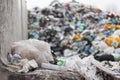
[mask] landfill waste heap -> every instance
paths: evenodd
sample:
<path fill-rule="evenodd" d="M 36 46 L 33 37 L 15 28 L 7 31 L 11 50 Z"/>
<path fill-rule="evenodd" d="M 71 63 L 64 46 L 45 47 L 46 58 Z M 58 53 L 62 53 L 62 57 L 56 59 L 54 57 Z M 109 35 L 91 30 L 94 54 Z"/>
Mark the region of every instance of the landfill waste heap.
<path fill-rule="evenodd" d="M 66 3 L 60 3 L 60 2 L 56 0 L 51 3 L 47 8 L 41 9 L 37 7 L 33 8 L 32 10 L 28 11 L 28 19 L 29 25 L 28 23 L 29 29 L 28 36 L 29 40 L 23 40 L 18 42 L 14 42 L 12 46 L 11 53 L 8 54 L 9 67 L 8 70 L 10 70 L 14 72 L 24 73 L 28 73 L 32 70 L 45 69 L 59 71 L 69 71 L 77 73 L 82 76 L 85 77 L 85 80 L 109 80 L 106 77 L 99 73 L 97 73 L 97 70 L 92 61 L 97 61 L 101 65 L 106 68 L 115 73 L 120 73 L 120 63 L 119 65 L 120 57 L 120 16 L 114 13 L 115 12 L 112 13 L 104 12 L 98 8 L 82 4 L 79 3 L 74 1 Z M 15 70 L 11 69 L 11 67 L 17 68 Z"/>

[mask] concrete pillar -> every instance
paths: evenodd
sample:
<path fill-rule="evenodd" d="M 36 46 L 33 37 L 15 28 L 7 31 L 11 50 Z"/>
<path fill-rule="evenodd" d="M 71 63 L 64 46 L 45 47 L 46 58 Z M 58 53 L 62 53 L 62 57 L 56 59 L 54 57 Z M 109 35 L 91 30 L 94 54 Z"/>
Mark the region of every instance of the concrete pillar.
<path fill-rule="evenodd" d="M 21 18 L 22 22 L 21 20 L 22 24 L 22 39 L 24 39 L 28 38 L 28 32 L 27 34 L 28 30 L 27 32 L 28 26 L 27 27 L 28 23 L 28 15 L 27 17 L 28 12 L 27 14 L 28 10 L 27 12 L 26 0 L 21 0 L 21 16 L 22 20 Z"/>

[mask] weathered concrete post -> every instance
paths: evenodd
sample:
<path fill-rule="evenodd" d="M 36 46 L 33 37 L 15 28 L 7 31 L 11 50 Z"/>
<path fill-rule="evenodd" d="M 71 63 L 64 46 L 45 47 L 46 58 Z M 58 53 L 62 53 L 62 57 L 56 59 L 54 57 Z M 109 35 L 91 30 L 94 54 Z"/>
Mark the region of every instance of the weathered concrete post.
<path fill-rule="evenodd" d="M 6 58 L 5 58 L 10 49 L 10 46 L 12 42 L 17 41 L 22 39 L 26 39 L 27 37 L 27 12 L 25 2 L 25 0 L 0 0 L 0 56 L 1 60 L 5 63 L 7 63 L 7 62 Z"/>

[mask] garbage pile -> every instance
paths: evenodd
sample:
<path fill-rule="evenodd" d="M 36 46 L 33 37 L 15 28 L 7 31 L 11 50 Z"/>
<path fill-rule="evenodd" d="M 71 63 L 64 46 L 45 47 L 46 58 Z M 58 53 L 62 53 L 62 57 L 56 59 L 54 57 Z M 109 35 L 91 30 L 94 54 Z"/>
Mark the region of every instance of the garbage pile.
<path fill-rule="evenodd" d="M 95 7 L 90 7 L 86 5 L 73 1 L 68 3 L 61 3 L 56 0 L 51 3 L 48 8 L 41 9 L 37 7 L 36 7 L 32 10 L 28 12 L 29 26 L 28 38 L 31 40 L 27 40 L 16 42 L 12 45 L 12 53 L 8 55 L 8 60 L 10 63 L 20 67 L 21 66 L 23 67 L 18 70 L 18 72 L 27 72 L 32 69 L 36 69 L 38 67 L 62 71 L 71 71 L 82 72 L 79 74 L 85 74 L 85 75 L 88 80 L 99 80 L 101 79 L 97 79 L 97 77 L 95 73 L 96 71 L 95 67 L 90 65 L 89 58 L 90 55 L 93 55 L 95 59 L 101 62 L 101 65 L 107 66 L 107 67 L 112 70 L 116 70 L 115 69 L 119 70 L 119 67 L 115 64 L 119 64 L 120 58 L 120 16 L 115 14 L 116 13 L 110 13 L 104 12 L 99 9 Z M 111 61 L 112 68 L 106 64 L 106 60 L 107 62 Z M 92 73 L 93 74 L 95 75 L 91 75 L 91 79 L 89 75 Z"/>
<path fill-rule="evenodd" d="M 77 54 L 80 54 L 81 57 L 89 56 L 89 55 L 100 52 L 98 49 L 100 49 L 99 46 L 100 48 L 105 50 L 100 50 L 107 52 L 107 48 L 115 48 L 119 47 L 120 42 L 119 41 L 120 32 L 119 34 L 120 24 L 120 16 L 115 14 L 116 13 L 110 13 L 104 12 L 99 9 L 95 7 L 90 7 L 86 5 L 73 1 L 68 3 L 61 3 L 58 1 L 53 1 L 49 6 L 48 8 L 41 9 L 37 7 L 36 6 L 33 10 L 29 11 L 29 26 L 37 27 L 39 27 L 37 29 L 33 29 L 33 28 L 29 30 L 29 38 L 33 38 L 46 41 L 47 42 L 50 44 L 51 44 L 51 48 L 54 52 L 56 56 L 69 56 Z M 100 45 L 101 43 L 105 45 L 103 46 Z M 112 52 L 111 50 L 110 54 Z"/>
<path fill-rule="evenodd" d="M 100 20 L 98 19 L 102 19 L 102 11 L 96 8 L 90 8 L 85 6 L 85 5 L 77 3 L 78 2 L 74 2 L 66 3 L 62 4 L 57 1 L 56 0 L 56 4 L 55 2 L 51 4 L 48 8 L 42 9 L 37 8 L 37 7 L 32 10 L 34 11 L 30 11 L 29 14 L 29 29 L 30 27 L 29 34 L 29 38 L 33 38 L 46 41 L 47 42 L 51 44 L 51 48 L 55 53 L 58 56 L 70 56 L 79 53 L 83 52 L 85 53 L 87 57 L 90 53 L 89 50 L 91 46 L 91 42 L 93 41 L 95 37 L 95 33 L 97 28 L 99 29 L 99 27 L 97 23 L 98 21 L 100 24 Z M 86 37 L 87 38 L 91 38 L 91 39 L 87 41 Z M 37 26 L 37 30 L 33 29 L 33 27 L 36 28 Z M 80 47 L 82 48 L 80 50 L 79 46 Z M 81 45 L 85 44 L 83 45 L 85 46 L 81 46 Z M 99 17 L 100 15 L 101 17 Z M 32 26 L 32 30 L 31 28 Z M 90 36 L 89 34 L 90 32 Z"/>

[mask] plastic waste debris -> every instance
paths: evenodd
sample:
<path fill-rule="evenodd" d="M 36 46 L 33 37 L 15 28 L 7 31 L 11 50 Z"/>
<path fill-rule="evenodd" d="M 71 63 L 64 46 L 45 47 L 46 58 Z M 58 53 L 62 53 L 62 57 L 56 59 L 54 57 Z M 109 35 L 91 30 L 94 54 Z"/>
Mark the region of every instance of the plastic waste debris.
<path fill-rule="evenodd" d="M 22 69 L 17 72 L 20 72 L 23 73 L 21 72 L 26 73 L 31 70 L 38 68 L 38 65 L 36 61 L 34 60 L 30 60 L 24 59 L 20 61 L 19 65 L 23 67 L 22 68 Z M 23 65 L 21 65 L 21 64 L 22 64 Z"/>
<path fill-rule="evenodd" d="M 39 68 L 41 67 L 41 63 L 49 63 L 50 61 L 54 61 L 51 51 L 50 46 L 47 42 L 41 41 L 35 39 L 32 39 L 28 40 L 24 40 L 16 42 L 14 42 L 11 48 L 13 49 L 11 49 L 12 51 L 11 55 L 10 59 L 11 57 L 11 62 L 9 62 L 13 65 L 21 67 L 22 65 L 22 69 L 18 70 L 18 72 L 25 72 L 25 73 L 32 69 L 39 67 Z"/>

